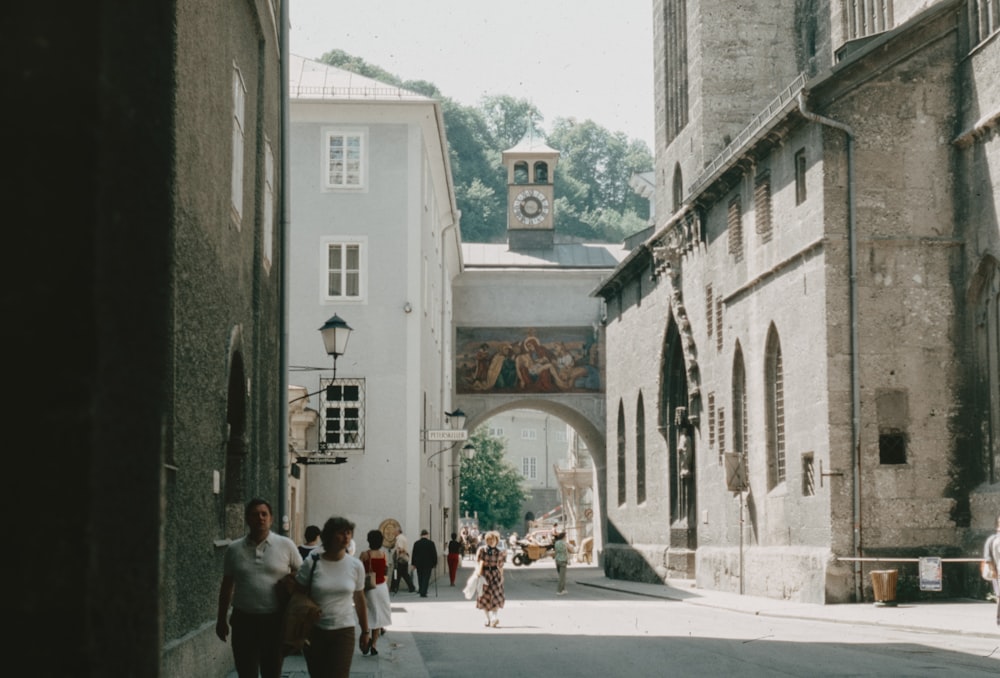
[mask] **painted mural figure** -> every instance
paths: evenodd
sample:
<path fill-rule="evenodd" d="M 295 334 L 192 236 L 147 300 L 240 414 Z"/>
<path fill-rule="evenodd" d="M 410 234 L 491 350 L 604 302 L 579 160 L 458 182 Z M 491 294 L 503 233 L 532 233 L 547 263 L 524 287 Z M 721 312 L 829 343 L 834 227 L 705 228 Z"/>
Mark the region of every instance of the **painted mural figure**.
<path fill-rule="evenodd" d="M 459 392 L 497 392 L 556 393 L 590 391 L 602 391 L 602 380 L 598 359 L 598 343 L 589 328 L 564 328 L 536 333 L 535 329 L 525 329 L 521 339 L 511 338 L 512 331 L 485 329 L 459 330 L 458 343 L 467 347 L 457 358 Z"/>

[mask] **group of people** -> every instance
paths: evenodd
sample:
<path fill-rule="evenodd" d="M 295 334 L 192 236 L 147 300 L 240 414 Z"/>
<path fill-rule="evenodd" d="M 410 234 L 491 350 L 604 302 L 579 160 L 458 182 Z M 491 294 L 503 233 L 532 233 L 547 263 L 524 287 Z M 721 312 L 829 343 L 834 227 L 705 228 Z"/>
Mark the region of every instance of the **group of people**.
<path fill-rule="evenodd" d="M 322 611 L 302 651 L 310 674 L 313 678 L 349 678 L 357 631 L 360 627 L 359 649 L 363 655 L 378 656 L 377 643 L 391 623 L 390 582 L 405 581 L 411 591 L 415 590 L 409 568 L 416 570 L 420 595 L 425 598 L 438 557 L 436 547 L 425 529 L 411 551 L 404 535 L 396 535 L 392 556 L 383 548 L 385 537 L 381 530 L 370 530 L 366 536 L 368 548 L 355 556 L 354 523 L 343 517 L 330 517 L 322 527 L 307 526 L 303 545 L 298 546 L 290 539 L 272 532 L 273 510 L 265 499 L 253 499 L 245 506 L 246 536 L 231 543 L 224 554 L 223 576 L 219 592 L 216 634 L 224 643 L 230 636 L 235 667 L 240 678 L 280 678 L 284 655 L 280 582 L 292 575 L 295 589 L 309 596 Z M 366 579 L 373 579 L 373 586 L 366 587 Z"/>

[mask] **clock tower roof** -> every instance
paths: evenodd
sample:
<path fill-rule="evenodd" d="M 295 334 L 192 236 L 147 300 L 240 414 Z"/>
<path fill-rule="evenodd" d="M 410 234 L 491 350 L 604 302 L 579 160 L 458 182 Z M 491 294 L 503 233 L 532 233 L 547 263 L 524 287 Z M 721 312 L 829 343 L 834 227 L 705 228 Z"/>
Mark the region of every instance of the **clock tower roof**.
<path fill-rule="evenodd" d="M 560 152 L 547 145 L 544 135 L 534 126 L 533 122 L 528 125 L 527 130 L 519 142 L 512 147 L 503 151 L 502 155 L 504 160 L 511 156 L 518 156 L 523 157 L 527 156 L 550 155 L 558 156 Z"/>

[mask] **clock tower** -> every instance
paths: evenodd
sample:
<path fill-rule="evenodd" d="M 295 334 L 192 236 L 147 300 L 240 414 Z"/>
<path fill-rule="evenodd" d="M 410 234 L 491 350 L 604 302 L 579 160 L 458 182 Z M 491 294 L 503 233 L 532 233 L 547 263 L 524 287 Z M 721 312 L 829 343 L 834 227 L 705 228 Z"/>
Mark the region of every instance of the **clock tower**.
<path fill-rule="evenodd" d="M 508 244 L 511 250 L 543 249 L 552 247 L 554 242 L 553 185 L 554 170 L 560 153 L 547 145 L 542 134 L 529 122 L 528 129 L 523 138 L 513 147 L 502 152 L 502 161 L 507 171 L 508 197 Z"/>

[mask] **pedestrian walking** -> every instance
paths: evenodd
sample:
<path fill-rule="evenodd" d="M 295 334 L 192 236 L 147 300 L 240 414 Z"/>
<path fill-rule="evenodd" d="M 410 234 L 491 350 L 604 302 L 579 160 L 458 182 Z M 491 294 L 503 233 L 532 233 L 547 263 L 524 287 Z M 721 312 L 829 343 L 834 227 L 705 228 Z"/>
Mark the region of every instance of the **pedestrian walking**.
<path fill-rule="evenodd" d="M 281 628 L 282 621 L 276 584 L 285 576 L 298 570 L 303 561 L 294 542 L 286 537 L 272 533 L 273 515 L 270 504 L 264 499 L 255 498 L 245 506 L 245 520 L 248 527 L 247 535 L 230 543 L 224 555 L 223 576 L 219 591 L 216 634 L 224 643 L 232 630 L 232 651 L 238 678 L 280 678 L 283 661 Z M 233 608 L 231 617 L 227 620 L 231 604 Z"/>
<path fill-rule="evenodd" d="M 457 539 L 457 534 L 453 532 L 447 546 L 447 561 L 449 572 L 450 586 L 455 586 L 456 577 L 460 562 L 461 555 L 463 548 L 463 544 Z"/>
<path fill-rule="evenodd" d="M 305 560 L 311 552 L 320 546 L 320 539 L 321 529 L 315 525 L 310 525 L 305 528 L 304 535 L 305 542 L 297 547 L 303 560 Z"/>
<path fill-rule="evenodd" d="M 476 554 L 477 568 L 477 575 L 484 578 L 482 589 L 476 600 L 476 608 L 484 611 L 486 615 L 486 626 L 499 627 L 499 610 L 503 608 L 505 603 L 504 584 L 504 556 L 498 547 L 500 536 L 497 531 L 488 531 L 485 536 L 485 544 L 478 549 Z"/>
<path fill-rule="evenodd" d="M 566 575 L 569 558 L 569 553 L 576 551 L 565 539 L 565 532 L 561 532 L 554 535 L 554 558 L 558 575 L 557 595 L 566 595 Z"/>
<path fill-rule="evenodd" d="M 399 586 L 401 580 L 407 584 L 408 592 L 413 593 L 416 589 L 413 583 L 410 571 L 410 554 L 408 540 L 401 531 L 397 534 L 395 543 L 396 557 L 393 582 L 391 589 L 391 593 L 397 593 Z"/>
<path fill-rule="evenodd" d="M 997 600 L 997 625 L 1000 626 L 1000 581 L 997 580 L 1000 575 L 1000 516 L 998 516 L 996 522 L 996 532 L 987 539 L 984 545 L 983 559 L 986 563 L 986 567 L 991 568 L 991 583 L 993 588 L 994 596 Z"/>
<path fill-rule="evenodd" d="M 299 570 L 296 580 L 298 590 L 308 593 L 322 610 L 320 618 L 310 633 L 309 642 L 303 650 L 309 674 L 313 678 L 349 678 L 353 655 L 356 623 L 361 626 L 360 650 L 365 654 L 370 648 L 370 629 L 364 592 L 365 568 L 359 559 L 346 553 L 352 538 L 355 524 L 344 517 L 330 517 L 321 530 L 322 553 L 310 555 L 310 565 Z"/>
<path fill-rule="evenodd" d="M 378 655 L 377 642 L 387 626 L 391 625 L 391 602 L 385 575 L 387 564 L 387 559 L 382 547 L 385 538 L 380 530 L 372 530 L 367 533 L 368 549 L 361 554 L 359 558 L 364 566 L 366 574 L 375 572 L 375 589 L 366 589 L 365 594 L 368 611 L 368 622 L 371 633 L 369 652 L 373 656 Z"/>
<path fill-rule="evenodd" d="M 431 575 L 437 564 L 438 556 L 436 546 L 429 536 L 429 531 L 425 529 L 420 532 L 420 539 L 413 545 L 412 558 L 412 564 L 417 571 L 418 581 L 418 588 L 420 597 L 427 597 Z"/>

